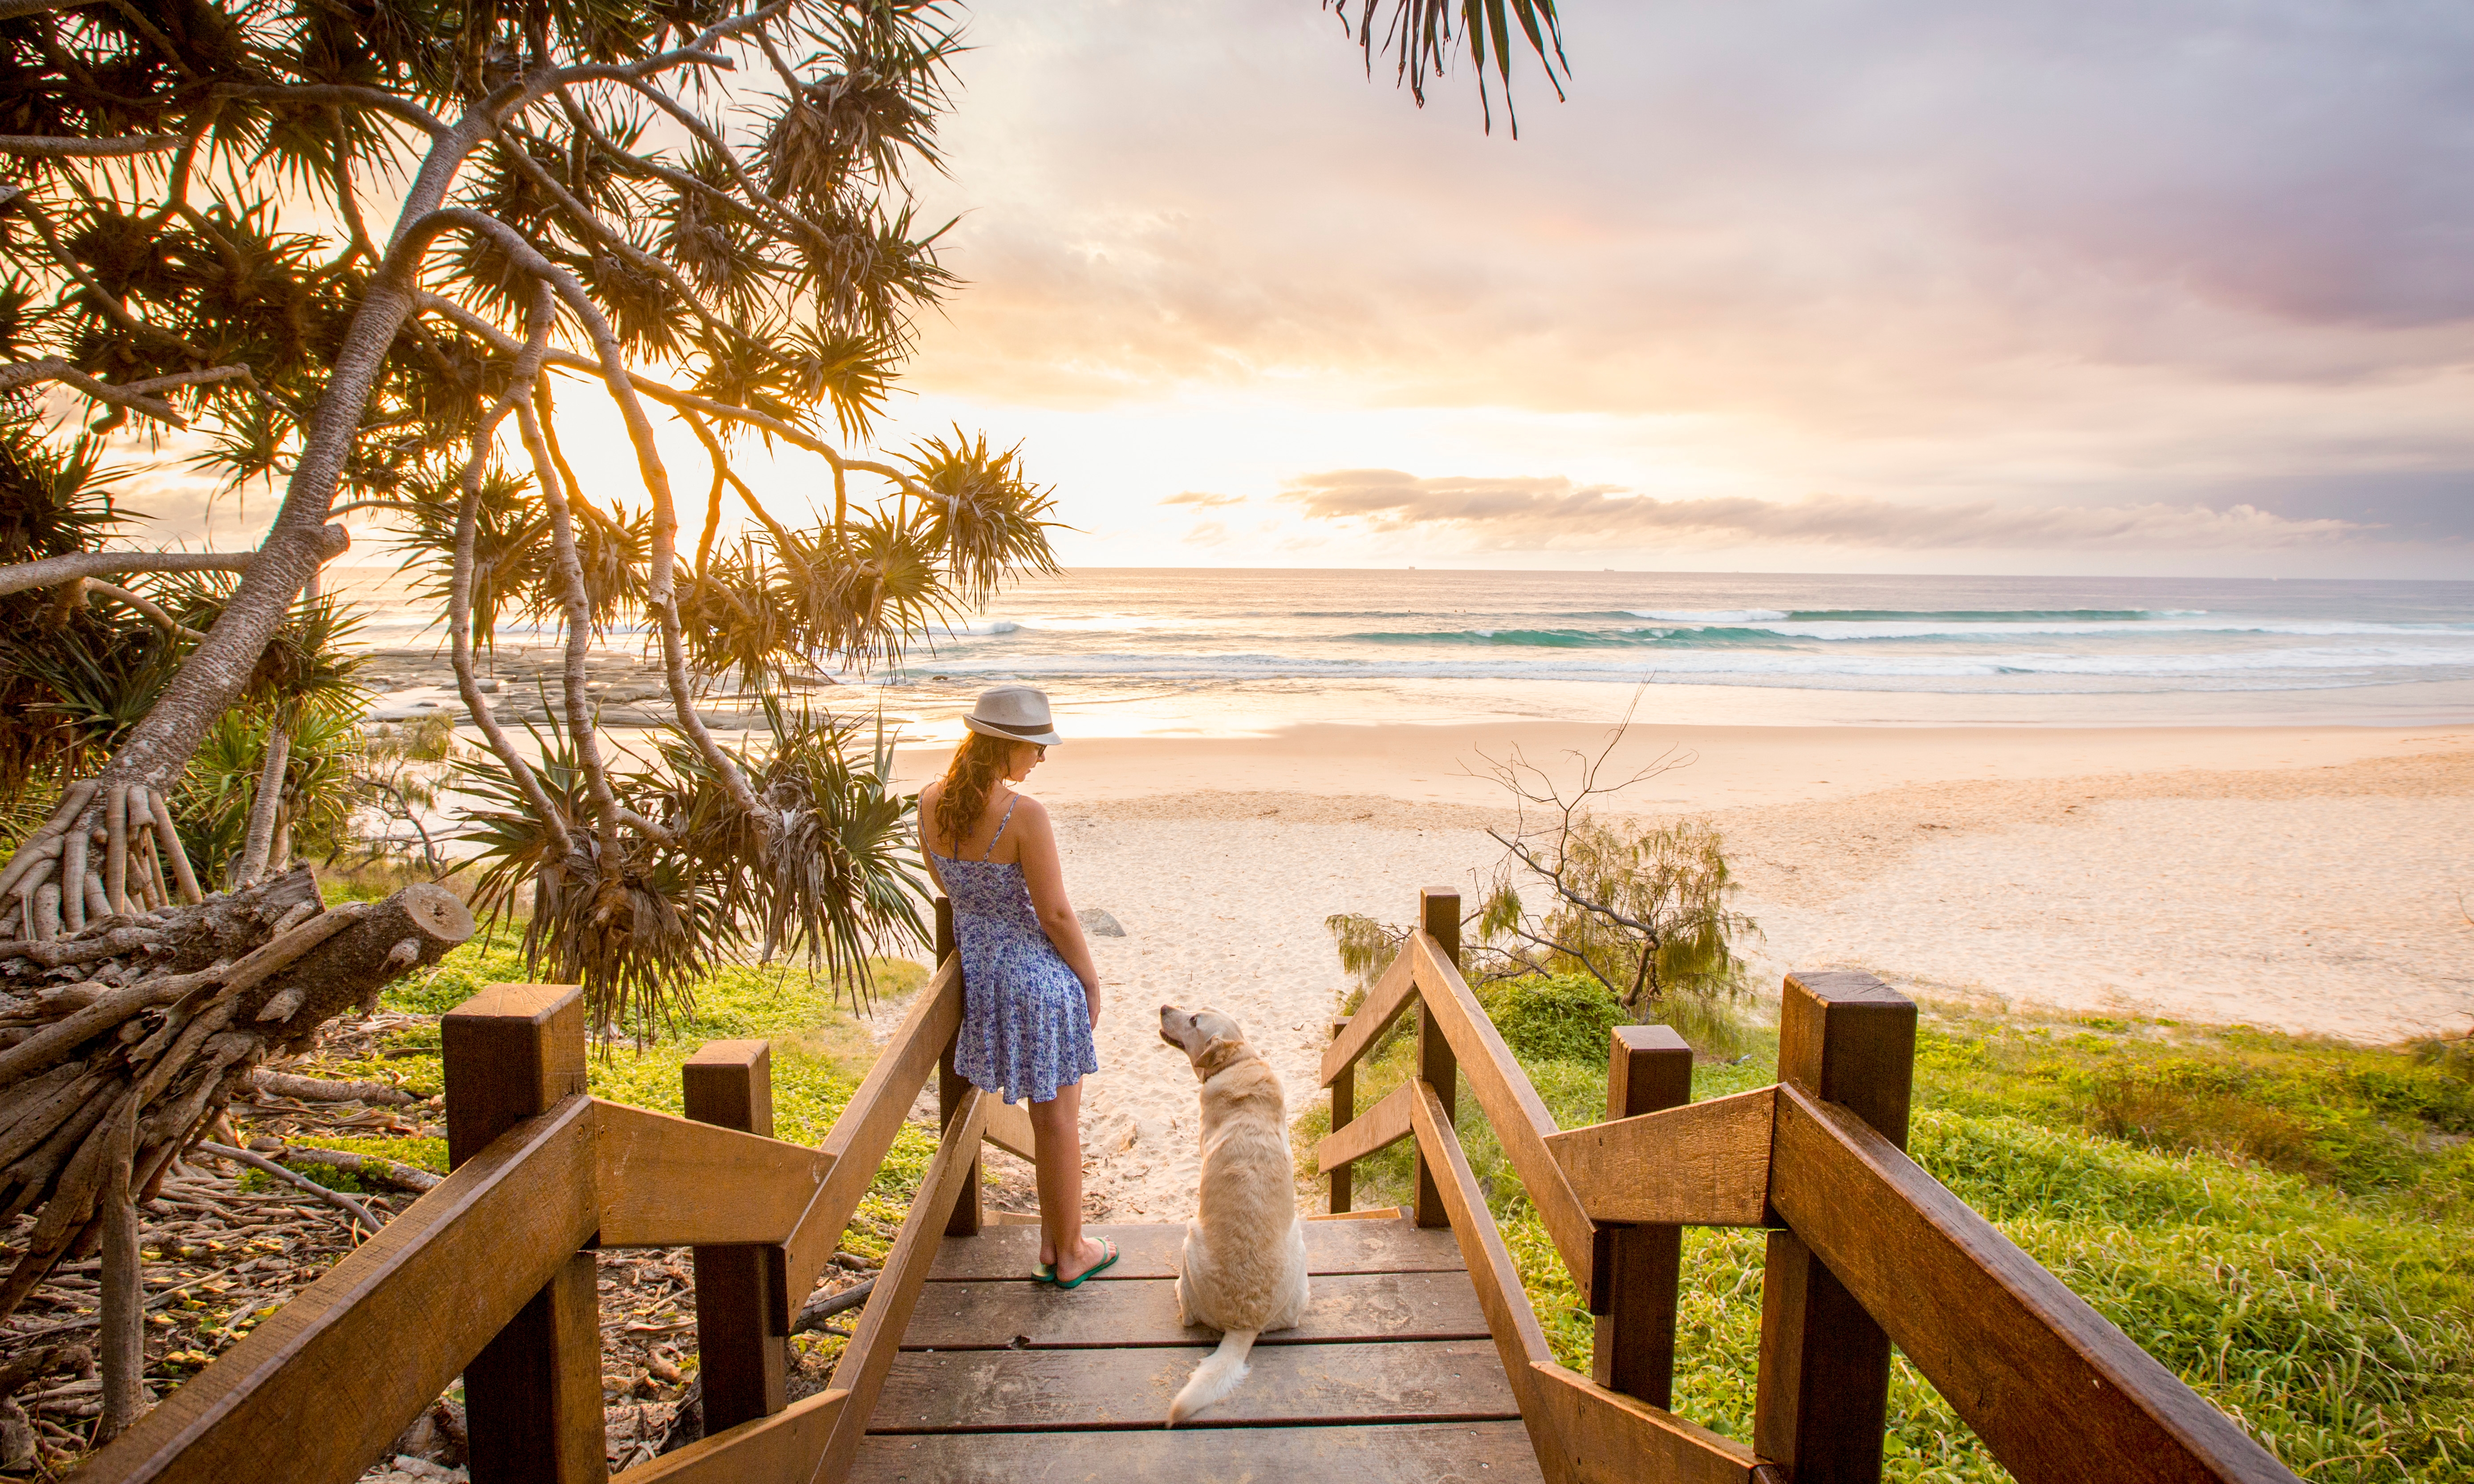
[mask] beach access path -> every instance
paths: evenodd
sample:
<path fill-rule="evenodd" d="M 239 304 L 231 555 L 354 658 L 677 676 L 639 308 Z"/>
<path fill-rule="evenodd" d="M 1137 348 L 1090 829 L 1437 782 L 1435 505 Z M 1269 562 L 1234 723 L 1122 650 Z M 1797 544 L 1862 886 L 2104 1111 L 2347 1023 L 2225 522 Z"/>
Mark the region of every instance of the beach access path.
<path fill-rule="evenodd" d="M 1747 945 L 1756 982 L 1772 995 L 1785 968 L 1864 968 L 1930 1001 L 2234 1022 L 2378 1042 L 2474 1024 L 2474 730 L 2437 729 L 2003 730 L 1638 727 L 1617 760 L 1643 761 L 1675 745 L 1698 759 L 1638 787 L 1630 801 L 1646 817 L 1697 814 L 1721 826 L 1760 939 Z M 1183 1058 L 1156 1040 L 1157 1005 L 1208 1003 L 1235 1017 L 1282 1075 L 1293 1117 L 1312 1096 L 1328 1022 L 1346 987 L 1322 922 L 1338 911 L 1398 918 L 1419 886 L 1473 886 L 1501 853 L 1484 830 L 1510 821 L 1492 785 L 1461 773 L 1517 741 L 1535 761 L 1604 737 L 1602 727 L 1304 728 L 1270 739 L 1077 741 L 1055 751 L 1032 782 L 1058 821 L 1068 885 L 1078 907 L 1105 909 L 1127 934 L 1092 940 L 1109 995 L 1084 1107 L 1092 1212 L 1118 1220 L 1182 1219 L 1197 1188 L 1195 1085 Z M 943 760 L 924 748 L 903 757 L 910 783 Z"/>

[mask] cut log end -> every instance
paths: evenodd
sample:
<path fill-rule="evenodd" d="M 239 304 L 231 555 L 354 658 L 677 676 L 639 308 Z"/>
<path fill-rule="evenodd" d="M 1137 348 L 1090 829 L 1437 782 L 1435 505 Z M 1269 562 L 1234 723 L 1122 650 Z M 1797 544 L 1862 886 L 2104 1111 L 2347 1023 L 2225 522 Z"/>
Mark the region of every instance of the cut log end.
<path fill-rule="evenodd" d="M 432 941 L 451 946 L 467 942 L 475 933 L 477 925 L 467 905 L 450 891 L 433 883 L 415 883 L 400 891 L 393 899 L 401 906 L 410 924 Z M 420 945 L 416 943 L 406 960 L 418 955 Z"/>

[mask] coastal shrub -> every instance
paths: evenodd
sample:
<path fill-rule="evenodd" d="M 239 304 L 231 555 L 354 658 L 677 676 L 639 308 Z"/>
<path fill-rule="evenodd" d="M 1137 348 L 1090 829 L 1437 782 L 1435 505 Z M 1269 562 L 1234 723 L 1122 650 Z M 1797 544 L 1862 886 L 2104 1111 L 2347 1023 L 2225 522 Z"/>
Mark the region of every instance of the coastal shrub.
<path fill-rule="evenodd" d="M 1614 1026 L 1631 1022 L 1631 1017 L 1613 992 L 1597 981 L 1584 975 L 1568 974 L 1495 981 L 1476 990 L 1477 997 L 1512 1051 L 1521 1062 L 1551 1061 L 1605 1065 L 1610 1055 L 1610 1033 Z"/>

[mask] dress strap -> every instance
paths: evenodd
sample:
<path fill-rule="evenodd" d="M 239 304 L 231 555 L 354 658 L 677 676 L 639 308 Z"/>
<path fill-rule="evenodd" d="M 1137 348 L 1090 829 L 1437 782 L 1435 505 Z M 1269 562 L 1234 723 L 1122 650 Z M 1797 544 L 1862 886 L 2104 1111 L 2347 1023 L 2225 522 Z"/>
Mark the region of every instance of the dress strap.
<path fill-rule="evenodd" d="M 1007 809 L 982 858 L 983 862 L 990 860 L 994 850 L 1009 822 L 1011 815 L 1021 800 L 1021 796 L 1016 794 Z"/>

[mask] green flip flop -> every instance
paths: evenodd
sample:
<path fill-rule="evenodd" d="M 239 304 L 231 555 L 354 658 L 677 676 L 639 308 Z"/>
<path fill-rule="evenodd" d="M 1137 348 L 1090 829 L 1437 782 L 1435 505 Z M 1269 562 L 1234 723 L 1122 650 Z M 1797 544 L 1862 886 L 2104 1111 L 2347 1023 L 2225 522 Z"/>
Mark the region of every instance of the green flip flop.
<path fill-rule="evenodd" d="M 1055 1278 L 1052 1269 L 1051 1281 L 1060 1289 L 1071 1289 L 1077 1287 L 1096 1274 L 1110 1266 L 1118 1259 L 1120 1253 L 1113 1240 L 1103 1239 L 1107 1252 L 1104 1258 L 1072 1280 L 1066 1280 Z"/>
<path fill-rule="evenodd" d="M 1044 1284 L 1054 1284 L 1056 1281 L 1053 1264 L 1042 1262 L 1035 1266 L 1033 1281 Z"/>

